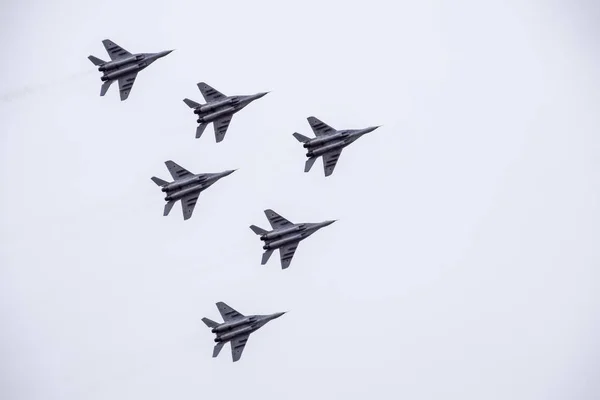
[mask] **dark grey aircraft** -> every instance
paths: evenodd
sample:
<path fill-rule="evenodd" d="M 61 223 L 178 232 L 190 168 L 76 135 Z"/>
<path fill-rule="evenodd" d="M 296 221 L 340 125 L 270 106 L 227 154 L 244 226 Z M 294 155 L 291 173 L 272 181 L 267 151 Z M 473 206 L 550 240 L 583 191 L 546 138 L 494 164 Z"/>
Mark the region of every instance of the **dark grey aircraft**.
<path fill-rule="evenodd" d="M 305 172 L 309 172 L 318 156 L 323 156 L 324 173 L 326 177 L 332 174 L 343 149 L 365 134 L 374 131 L 378 126 L 355 130 L 336 130 L 313 116 L 307 118 L 307 119 L 316 137 L 312 139 L 295 132 L 293 136 L 299 141 L 303 143 L 303 147 L 309 149 L 306 155 L 308 158 L 305 165 Z"/>
<path fill-rule="evenodd" d="M 102 42 L 111 59 L 109 63 L 91 55 L 87 58 L 97 66 L 99 71 L 103 72 L 101 79 L 104 82 L 101 88 L 100 96 L 104 96 L 110 86 L 115 80 L 119 80 L 119 87 L 121 102 L 127 99 L 134 83 L 138 72 L 144 69 L 156 60 L 165 56 L 174 50 L 169 50 L 156 53 L 143 53 L 133 54 L 124 49 L 110 40 L 107 39 Z"/>
<path fill-rule="evenodd" d="M 317 223 L 299 223 L 295 224 L 282 217 L 271 209 L 264 210 L 264 212 L 271 225 L 273 230 L 267 231 L 255 225 L 249 226 L 257 235 L 261 235 L 259 239 L 265 242 L 263 249 L 266 250 L 262 257 L 262 265 L 266 264 L 275 249 L 279 249 L 282 270 L 288 268 L 300 241 L 304 240 L 318 230 L 335 222 L 334 220 Z"/>
<path fill-rule="evenodd" d="M 200 193 L 212 185 L 220 179 L 233 173 L 236 170 L 230 170 L 219 173 L 209 173 L 193 174 L 172 161 L 169 160 L 164 162 L 175 181 L 169 183 L 157 177 L 150 178 L 158 185 L 162 187 L 162 191 L 167 193 L 165 199 L 167 202 L 164 209 L 164 216 L 168 215 L 176 201 L 181 200 L 183 215 L 185 221 L 191 217 Z"/>
<path fill-rule="evenodd" d="M 236 113 L 252 102 L 266 95 L 268 92 L 259 93 L 252 95 L 242 95 L 226 96 L 203 82 L 197 84 L 207 104 L 200 104 L 187 98 L 183 100 L 189 107 L 194 109 L 194 114 L 198 114 L 198 121 L 199 125 L 196 131 L 196 138 L 200 138 L 209 123 L 213 123 L 216 141 L 217 143 L 223 140 L 233 116 Z"/>
<path fill-rule="evenodd" d="M 215 342 L 217 343 L 214 348 L 213 353 L 213 357 L 217 357 L 225 343 L 230 342 L 233 362 L 239 361 L 250 334 L 259 329 L 267 323 L 272 320 L 282 316 L 286 312 L 282 312 L 269 315 L 255 315 L 245 316 L 235 310 L 222 302 L 218 302 L 216 305 L 224 321 L 220 324 L 207 318 L 201 319 L 211 330 L 211 332 L 216 334 Z"/>

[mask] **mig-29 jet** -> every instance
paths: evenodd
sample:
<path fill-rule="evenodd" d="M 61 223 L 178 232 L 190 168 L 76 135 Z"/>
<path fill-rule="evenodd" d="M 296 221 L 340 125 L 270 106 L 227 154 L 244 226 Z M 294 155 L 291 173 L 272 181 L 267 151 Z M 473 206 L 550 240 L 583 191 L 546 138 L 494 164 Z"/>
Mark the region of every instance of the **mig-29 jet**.
<path fill-rule="evenodd" d="M 307 238 L 318 230 L 335 222 L 335 220 L 326 221 L 318 223 L 293 223 L 282 217 L 271 209 L 264 210 L 264 212 L 271 225 L 273 230 L 267 231 L 255 225 L 250 226 L 253 232 L 260 236 L 260 240 L 265 242 L 263 248 L 265 252 L 262 257 L 262 265 L 266 264 L 275 249 L 279 249 L 282 270 L 288 268 L 298 246 L 299 242 Z"/>
<path fill-rule="evenodd" d="M 309 151 L 305 154 L 308 158 L 305 165 L 305 172 L 309 172 L 318 156 L 323 156 L 323 161 L 324 173 L 326 177 L 332 174 L 343 149 L 365 134 L 370 133 L 379 127 L 377 126 L 355 130 L 336 130 L 314 117 L 308 117 L 307 119 L 316 137 L 312 139 L 298 133 L 292 135 L 299 141 L 303 143 L 303 147 Z"/>
<path fill-rule="evenodd" d="M 225 343 L 230 342 L 233 362 L 239 361 L 250 334 L 259 329 L 267 323 L 272 320 L 282 316 L 286 312 L 281 312 L 268 315 L 253 315 L 245 316 L 235 310 L 222 302 L 218 302 L 216 305 L 224 321 L 220 324 L 207 318 L 201 319 L 211 330 L 211 332 L 217 334 L 214 340 L 216 344 L 213 351 L 213 358 L 217 357 Z"/>
<path fill-rule="evenodd" d="M 112 61 L 108 62 L 91 55 L 87 58 L 97 66 L 99 71 L 103 72 L 101 79 L 104 82 L 101 88 L 100 96 L 104 96 L 110 86 L 115 80 L 119 80 L 119 88 L 121 101 L 127 100 L 138 72 L 144 69 L 156 60 L 165 56 L 172 52 L 173 50 L 162 51 L 157 53 L 143 53 L 133 54 L 124 49 L 110 40 L 107 39 L 102 42 Z"/>
<path fill-rule="evenodd" d="M 218 143 L 223 140 L 233 116 L 236 113 L 252 102 L 266 95 L 268 92 L 259 93 L 252 95 L 242 95 L 226 96 L 203 82 L 197 84 L 207 104 L 200 104 L 187 98 L 183 100 L 189 107 L 194 109 L 194 114 L 198 114 L 198 121 L 199 125 L 196 131 L 196 138 L 200 138 L 209 123 L 213 123 L 216 141 Z"/>
<path fill-rule="evenodd" d="M 168 215 L 177 200 L 181 200 L 183 215 L 185 221 L 191 217 L 200 193 L 212 185 L 220 179 L 233 173 L 236 170 L 230 170 L 218 173 L 209 173 L 193 174 L 172 161 L 168 159 L 165 163 L 174 180 L 170 183 L 156 177 L 151 177 L 152 181 L 162 188 L 161 190 L 166 193 L 165 199 L 167 202 L 164 209 L 164 216 Z"/>

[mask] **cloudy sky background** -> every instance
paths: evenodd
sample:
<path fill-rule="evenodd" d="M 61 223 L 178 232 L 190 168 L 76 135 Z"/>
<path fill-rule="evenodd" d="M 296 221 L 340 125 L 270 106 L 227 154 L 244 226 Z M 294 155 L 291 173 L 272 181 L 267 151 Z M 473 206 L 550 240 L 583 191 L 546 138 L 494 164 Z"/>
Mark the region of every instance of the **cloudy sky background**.
<path fill-rule="evenodd" d="M 342 398 L 349 399 L 597 399 L 600 394 L 599 198 L 600 188 L 598 5 L 591 1 L 373 1 L 93 2 L 7 0 L 0 5 L 0 32 L 4 56 L 0 73 L 0 398 L 13 400 L 261 398 L 270 399 Z M 268 226 L 263 209 L 272 208 L 294 222 L 340 220 L 301 244 L 289 270 L 281 271 L 277 257 L 260 267 L 261 244 L 248 225 Z M 240 362 L 232 364 L 228 346 L 218 359 L 212 359 L 213 336 L 199 319 L 219 317 L 214 302 L 223 300 L 243 313 L 291 312 L 252 335 Z M 303 173 L 305 151 L 291 133 L 310 134 L 307 116 L 313 115 L 339 129 L 384 125 L 345 150 L 332 177 L 324 179 L 320 159 L 309 174 Z M 108 37 L 131 52 L 176 51 L 139 74 L 128 101 L 119 102 L 116 85 L 100 98 L 100 74 L 86 58 L 90 53 L 107 60 L 101 41 Z M 196 120 L 182 98 L 202 99 L 195 83 L 205 81 L 226 94 L 270 93 L 235 116 L 224 141 L 217 146 L 210 126 L 200 140 L 194 139 Z M 183 222 L 179 205 L 163 218 L 163 194 L 148 178 L 169 176 L 163 162 L 169 158 L 196 173 L 240 169 L 202 194 L 192 220 Z"/>

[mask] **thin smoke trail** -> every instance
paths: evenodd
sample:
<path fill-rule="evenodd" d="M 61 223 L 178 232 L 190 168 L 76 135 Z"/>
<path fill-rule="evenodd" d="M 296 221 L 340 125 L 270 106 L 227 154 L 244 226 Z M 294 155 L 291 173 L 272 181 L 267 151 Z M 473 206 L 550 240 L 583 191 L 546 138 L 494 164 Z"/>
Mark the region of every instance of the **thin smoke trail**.
<path fill-rule="evenodd" d="M 86 70 L 88 71 L 74 73 L 48 82 L 36 84 L 25 85 L 19 88 L 0 95 L 0 101 L 5 103 L 20 99 L 20 98 L 39 93 L 55 88 L 59 86 L 68 85 L 76 82 L 96 72 L 92 70 Z"/>

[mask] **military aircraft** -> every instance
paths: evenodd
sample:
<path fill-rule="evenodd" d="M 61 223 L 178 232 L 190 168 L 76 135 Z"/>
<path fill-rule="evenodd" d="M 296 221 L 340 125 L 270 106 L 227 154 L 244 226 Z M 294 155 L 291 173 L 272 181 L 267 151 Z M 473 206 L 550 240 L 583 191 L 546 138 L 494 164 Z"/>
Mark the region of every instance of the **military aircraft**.
<path fill-rule="evenodd" d="M 245 316 L 235 310 L 222 302 L 218 302 L 216 305 L 225 323 L 220 324 L 207 318 L 201 319 L 211 330 L 211 332 L 217 334 L 214 340 L 216 344 L 213 351 L 213 358 L 217 357 L 225 343 L 230 342 L 233 362 L 239 361 L 250 334 L 259 329 L 267 323 L 272 320 L 282 316 L 286 312 L 281 312 L 268 315 L 255 315 Z"/>
<path fill-rule="evenodd" d="M 207 104 L 200 104 L 187 98 L 183 100 L 189 107 L 194 109 L 194 114 L 198 114 L 198 121 L 199 125 L 196 131 L 196 138 L 200 138 L 209 123 L 213 123 L 216 141 L 218 143 L 223 140 L 233 116 L 236 113 L 252 102 L 266 95 L 268 92 L 259 93 L 252 95 L 242 95 L 226 96 L 203 82 L 197 84 Z"/>
<path fill-rule="evenodd" d="M 107 39 L 102 42 L 112 61 L 107 62 L 92 55 L 87 58 L 97 66 L 99 71 L 104 73 L 101 79 L 104 82 L 101 88 L 100 96 L 104 96 L 110 86 L 115 80 L 119 80 L 119 87 L 121 102 L 127 99 L 134 83 L 138 72 L 144 69 L 156 60 L 165 56 L 172 52 L 173 50 L 162 51 L 157 53 L 143 53 L 133 54 L 124 49 L 110 40 Z"/>
<path fill-rule="evenodd" d="M 303 147 L 309 149 L 306 155 L 308 158 L 305 165 L 305 172 L 309 172 L 318 156 L 323 156 L 323 161 L 324 173 L 326 177 L 332 174 L 343 149 L 365 134 L 374 131 L 378 126 L 355 130 L 342 130 L 338 131 L 316 118 L 312 116 L 307 119 L 316 137 L 311 139 L 297 132 L 292 135 L 299 141 L 303 143 Z"/>
<path fill-rule="evenodd" d="M 162 191 L 167 193 L 165 199 L 167 202 L 164 209 L 164 216 L 168 215 L 177 200 L 181 200 L 183 215 L 185 221 L 192 216 L 199 194 L 220 179 L 233 173 L 236 170 L 230 170 L 218 173 L 209 173 L 193 174 L 187 170 L 170 160 L 164 162 L 175 181 L 169 183 L 157 177 L 150 178 L 158 185 L 162 187 Z"/>
<path fill-rule="evenodd" d="M 254 225 L 249 226 L 255 234 L 260 235 L 260 240 L 265 242 L 263 248 L 265 252 L 262 257 L 262 265 L 266 264 L 275 249 L 279 249 L 282 270 L 288 268 L 294 255 L 300 241 L 304 240 L 318 230 L 335 222 L 334 220 L 317 223 L 293 223 L 282 217 L 271 209 L 264 210 L 264 212 L 271 225 L 273 230 L 269 231 Z"/>

